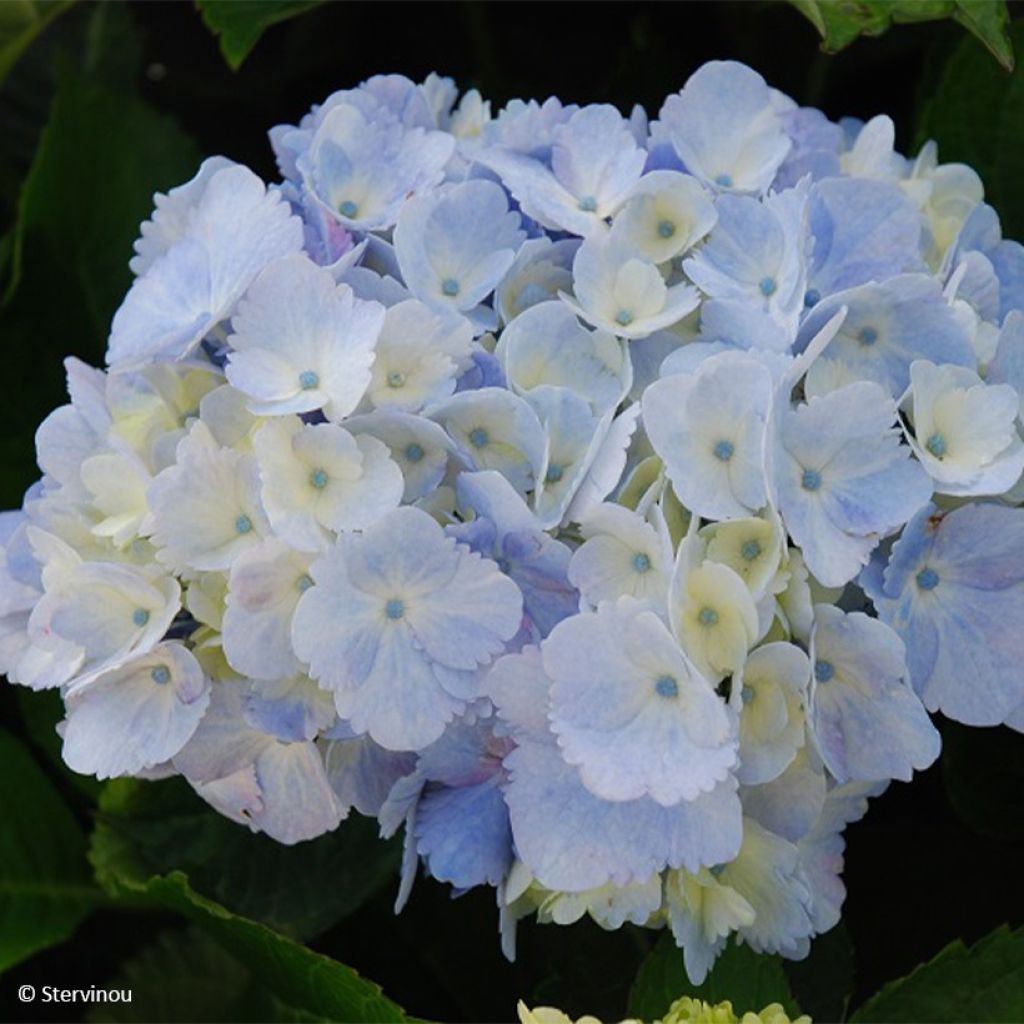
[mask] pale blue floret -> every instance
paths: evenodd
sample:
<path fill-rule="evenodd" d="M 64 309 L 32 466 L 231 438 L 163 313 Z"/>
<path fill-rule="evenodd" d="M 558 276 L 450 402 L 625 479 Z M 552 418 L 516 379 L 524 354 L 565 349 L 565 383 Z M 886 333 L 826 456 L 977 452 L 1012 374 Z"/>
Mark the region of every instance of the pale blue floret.
<path fill-rule="evenodd" d="M 158 666 L 152 670 L 151 677 L 156 684 L 161 685 L 165 685 L 171 680 L 171 674 L 166 666 Z"/>
<path fill-rule="evenodd" d="M 821 396 L 781 415 L 775 457 L 775 482 L 782 519 L 814 576 L 826 586 L 838 586 L 853 578 L 866 563 L 879 538 L 903 525 L 929 499 L 933 485 L 919 463 L 909 458 L 910 449 L 900 443 L 895 404 L 878 384 L 860 381 Z"/>
<path fill-rule="evenodd" d="M 317 468 L 310 475 L 310 484 L 317 489 L 322 489 L 326 487 L 329 481 L 328 474 L 322 469 Z"/>
<path fill-rule="evenodd" d="M 993 504 L 970 503 L 945 513 L 929 503 L 908 524 L 882 572 L 881 563 L 862 574 L 861 580 L 883 621 L 888 623 L 906 643 L 911 682 L 927 707 L 969 725 L 998 725 L 1024 703 L 1024 596 L 1024 510 Z"/>
<path fill-rule="evenodd" d="M 808 286 L 804 298 L 805 305 L 810 306 L 836 292 L 875 281 L 882 281 L 901 273 L 919 270 L 922 266 L 920 251 L 921 224 L 919 211 L 895 183 L 848 177 L 835 177 L 817 182 L 811 189 L 807 210 L 808 233 L 814 240 L 808 273 Z"/>
<path fill-rule="evenodd" d="M 310 569 L 316 585 L 301 595 L 290 628 L 296 654 L 309 664 L 309 673 L 323 689 L 332 691 L 339 714 L 348 719 L 355 733 L 365 733 L 391 750 L 421 749 L 441 736 L 447 723 L 475 697 L 477 670 L 498 654 L 521 626 L 523 600 L 515 584 L 499 572 L 495 564 L 454 543 L 429 514 L 415 507 L 392 510 L 360 534 L 345 533 Z"/>
<path fill-rule="evenodd" d="M 938 280 L 922 274 L 901 274 L 880 283 L 873 282 L 838 292 L 817 304 L 801 324 L 795 348 L 801 351 L 819 330 L 844 306 L 848 312 L 837 333 L 825 349 L 822 357 L 810 366 L 807 393 L 814 394 L 828 388 L 826 378 L 828 365 L 836 362 L 842 370 L 840 377 L 843 383 L 858 379 L 875 381 L 898 399 L 910 384 L 910 364 L 918 358 L 972 368 L 976 366 L 976 357 L 963 324 L 944 297 Z"/>
<path fill-rule="evenodd" d="M 887 625 L 860 612 L 846 614 L 832 605 L 816 605 L 812 645 L 814 682 L 810 700 L 810 725 L 825 765 L 840 784 L 852 779 L 870 781 L 894 778 L 909 780 L 913 771 L 926 769 L 938 755 L 941 741 L 923 706 L 907 681 L 906 648 L 895 632 Z"/>
<path fill-rule="evenodd" d="M 761 76 L 745 65 L 731 61 L 710 61 L 691 76 L 680 93 L 668 97 L 659 113 L 659 123 L 686 169 L 705 183 L 721 189 L 735 189 L 743 193 L 764 194 L 791 147 L 780 120 L 774 113 L 772 92 Z"/>
<path fill-rule="evenodd" d="M 413 463 L 419 462 L 424 456 L 424 452 L 422 446 L 412 441 L 405 449 L 405 455 L 408 460 Z"/>
<path fill-rule="evenodd" d="M 704 246 L 683 264 L 686 274 L 712 299 L 734 301 L 766 309 L 781 322 L 795 323 L 804 292 L 805 261 L 800 233 L 801 196 L 786 194 L 763 203 L 749 196 L 725 195 L 716 202 L 718 220 Z"/>
<path fill-rule="evenodd" d="M 319 377 L 316 372 L 307 370 L 302 372 L 299 376 L 299 380 L 301 387 L 305 390 L 311 390 L 315 388 L 319 385 Z"/>
<path fill-rule="evenodd" d="M 132 620 L 135 625 L 140 628 L 145 627 L 150 618 L 150 612 L 146 609 L 140 608 L 133 611 Z"/>
<path fill-rule="evenodd" d="M 251 519 L 243 513 L 236 518 L 234 525 L 236 533 L 242 535 L 247 534 L 252 531 L 253 527 Z"/>
<path fill-rule="evenodd" d="M 648 555 L 642 552 L 636 554 L 633 559 L 633 566 L 636 572 L 642 574 L 648 572 L 651 567 L 651 561 Z"/>
<path fill-rule="evenodd" d="M 734 453 L 734 445 L 729 440 L 721 440 L 715 443 L 713 451 L 716 458 L 724 462 L 728 462 L 732 457 Z"/>
<path fill-rule="evenodd" d="M 441 194 L 414 196 L 402 207 L 394 233 L 394 253 L 405 285 L 415 298 L 440 311 L 457 311 L 480 319 L 480 325 L 495 326 L 493 311 L 477 308 L 491 293 L 512 265 L 518 250 L 525 238 L 519 213 L 510 210 L 505 192 L 491 180 L 468 180 Z"/>

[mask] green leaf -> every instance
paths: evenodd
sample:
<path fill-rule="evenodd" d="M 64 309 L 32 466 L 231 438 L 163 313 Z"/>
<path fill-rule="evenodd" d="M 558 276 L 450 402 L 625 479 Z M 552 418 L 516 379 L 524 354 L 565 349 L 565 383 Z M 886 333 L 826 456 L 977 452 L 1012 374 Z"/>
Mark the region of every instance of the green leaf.
<path fill-rule="evenodd" d="M 5 0 L 0 6 L 0 83 L 1 85 L 19 58 L 37 36 L 57 17 L 73 5 L 74 0 Z"/>
<path fill-rule="evenodd" d="M 838 52 L 862 35 L 875 36 L 882 34 L 894 23 L 920 22 L 951 18 L 962 25 L 978 38 L 1006 70 L 1014 68 L 1013 50 L 1008 32 L 1009 18 L 1005 0 L 788 0 L 815 26 L 822 38 L 822 49 L 830 53 Z"/>
<path fill-rule="evenodd" d="M 239 960 L 230 954 L 197 926 L 163 931 L 155 941 L 122 965 L 119 975 L 103 986 L 106 990 L 130 991 L 132 1000 L 96 1004 L 85 1018 L 92 1024 L 179 1024 L 182 1020 L 198 1024 L 233 1020 L 279 1022 L 323 1021 L 327 1018 L 287 1006 L 270 993 Z"/>
<path fill-rule="evenodd" d="M 785 962 L 784 967 L 794 996 L 802 1011 L 816 1021 L 844 1021 L 853 987 L 855 966 L 852 940 L 844 923 L 840 923 L 824 934 L 813 939 L 809 956 L 803 960 Z"/>
<path fill-rule="evenodd" d="M 1024 928 L 1012 932 L 1004 925 L 968 949 L 961 940 L 955 940 L 930 961 L 918 967 L 906 977 L 891 982 L 856 1011 L 851 1022 L 937 1022 L 979 1021 L 992 1022 L 1018 1022 L 1024 1019 Z"/>
<path fill-rule="evenodd" d="M 1024 805 L 1019 797 L 1024 788 L 1024 736 L 1005 727 L 982 730 L 961 726 L 950 721 L 943 723 L 943 742 L 942 765 L 947 796 L 960 818 L 973 830 L 983 836 L 1010 841 L 1024 840 Z"/>
<path fill-rule="evenodd" d="M 233 70 L 238 70 L 261 36 L 270 27 L 321 5 L 322 0 L 195 0 L 206 26 L 220 39 L 220 49 L 225 60 Z"/>
<path fill-rule="evenodd" d="M 199 926 L 225 950 L 238 960 L 281 1002 L 314 1017 L 340 1022 L 405 1021 L 405 1017 L 400 1007 L 385 997 L 378 986 L 347 966 L 315 952 L 260 923 L 232 913 L 217 903 L 195 892 L 182 872 L 178 871 L 141 881 L 129 872 L 115 876 L 117 888 L 125 897 L 145 899 L 148 903 L 180 914 Z M 107 862 L 108 882 L 112 877 L 112 864 Z"/>
<path fill-rule="evenodd" d="M 400 850 L 397 842 L 384 843 L 378 839 L 375 821 L 354 814 L 331 834 L 290 847 L 253 833 L 210 809 L 181 778 L 155 782 L 126 779 L 108 782 L 101 797 L 97 824 L 89 851 L 100 883 L 115 890 L 126 871 L 137 880 L 181 869 L 197 892 L 296 939 L 307 939 L 326 930 L 362 905 L 384 886 L 396 884 Z"/>
<path fill-rule="evenodd" d="M 1003 222 L 1005 236 L 1013 238 L 1024 236 L 1024 190 L 1020 186 L 1024 169 L 1024 146 L 1021 142 L 1020 126 L 1024 121 L 1024 70 L 1018 68 L 1009 77 L 993 63 L 976 40 L 966 38 L 960 43 L 946 61 L 934 89 L 919 114 L 917 138 L 920 143 L 929 138 L 937 142 L 941 162 L 966 162 L 979 173 L 985 185 L 986 200 L 997 209 Z M 1024 21 L 1011 25 L 1011 37 L 1015 47 L 1024 44 Z"/>
<path fill-rule="evenodd" d="M 666 932 L 641 966 L 630 994 L 629 1015 L 644 1020 L 656 1020 L 664 1016 L 673 1002 L 683 996 L 698 998 L 713 1004 L 729 1000 L 738 1016 L 748 1012 L 758 1012 L 770 1003 L 780 1003 L 791 1017 L 799 1015 L 780 957 L 756 953 L 748 946 L 729 943 L 702 985 L 696 986 L 689 981 L 685 971 L 682 952 L 675 944 L 671 935 Z"/>
<path fill-rule="evenodd" d="M 956 0 L 956 11 L 953 15 L 954 20 L 966 28 L 977 37 L 1002 66 L 1009 71 L 1014 69 L 1014 52 L 1009 33 L 1010 18 L 1006 4 L 1000 0 Z"/>
<path fill-rule="evenodd" d="M 32 270 L 43 276 L 49 295 L 60 294 L 64 321 L 74 321 L 77 334 L 87 337 L 102 350 L 112 316 L 132 279 L 127 266 L 140 221 L 152 210 L 152 195 L 193 175 L 200 156 L 194 144 L 167 118 L 157 114 L 139 100 L 66 66 L 61 69 L 50 117 L 21 195 L 12 258 L 12 279 L 8 299 L 15 293 L 26 273 Z"/>
<path fill-rule="evenodd" d="M 23 744 L 0 729 L 0 804 L 5 818 L 0 833 L 0 972 L 41 950 L 67 940 L 102 896 L 89 877 L 85 840 L 76 820 Z"/>

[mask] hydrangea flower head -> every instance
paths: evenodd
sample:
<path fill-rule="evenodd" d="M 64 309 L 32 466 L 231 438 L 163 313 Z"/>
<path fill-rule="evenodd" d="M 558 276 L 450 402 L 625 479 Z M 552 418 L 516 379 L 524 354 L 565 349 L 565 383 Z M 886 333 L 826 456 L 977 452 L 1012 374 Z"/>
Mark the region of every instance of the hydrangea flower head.
<path fill-rule="evenodd" d="M 67 361 L 68 402 L 46 417 L 35 438 L 40 475 L 18 510 L 0 514 L 0 669 L 16 684 L 61 691 L 65 762 L 102 778 L 179 774 L 218 812 L 285 845 L 338 829 L 352 808 L 405 838 L 396 909 L 422 871 L 455 889 L 494 888 L 504 952 L 514 956 L 516 920 L 667 928 L 695 985 L 730 941 L 798 960 L 841 917 L 844 831 L 887 786 L 933 764 L 940 747 L 931 712 L 974 725 L 1024 726 L 1024 439 L 1024 249 L 1004 237 L 973 170 L 940 163 L 933 144 L 911 160 L 896 152 L 890 118 L 838 123 L 793 103 L 743 64 L 716 60 L 699 69 L 657 111 L 518 99 L 499 109 L 446 78 L 380 75 L 339 91 L 270 138 L 283 180 L 269 185 L 224 156 L 207 159 L 190 181 L 156 198 L 129 264 L 136 277 L 113 321 L 104 371 Z M 677 1001 L 667 1019 L 737 1019 L 731 1008 Z M 756 1020 L 784 1024 L 780 1009 L 768 1006 Z"/>

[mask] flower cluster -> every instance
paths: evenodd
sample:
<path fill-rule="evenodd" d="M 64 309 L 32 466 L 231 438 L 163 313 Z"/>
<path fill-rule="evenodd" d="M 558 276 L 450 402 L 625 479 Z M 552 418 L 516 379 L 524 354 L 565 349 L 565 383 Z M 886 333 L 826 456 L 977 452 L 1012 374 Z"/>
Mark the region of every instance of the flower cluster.
<path fill-rule="evenodd" d="M 181 775 L 221 813 L 288 844 L 332 831 L 353 809 L 406 836 L 399 907 L 420 868 L 457 890 L 494 886 L 508 955 L 517 918 L 669 927 L 699 983 L 729 938 L 798 959 L 841 914 L 843 831 L 887 785 L 933 763 L 940 746 L 929 710 L 975 725 L 1024 726 L 1024 441 L 1024 247 L 1004 239 L 972 169 L 938 164 L 931 144 L 913 161 L 894 153 L 891 120 L 834 123 L 773 90 L 747 66 L 713 61 L 656 113 L 514 100 L 501 110 L 433 75 L 420 85 L 390 74 L 340 92 L 271 137 L 283 180 L 269 187 L 247 168 L 217 157 L 157 202 L 135 246 L 134 283 L 112 322 L 106 372 L 67 360 L 70 403 L 50 414 L 36 435 L 42 478 L 0 523 L 1 666 L 15 683 L 61 689 L 63 756 L 72 769 L 100 777 Z"/>
<path fill-rule="evenodd" d="M 766 1005 L 760 1012 L 748 1011 L 741 1017 L 737 1016 L 729 1000 L 714 1005 L 692 997 L 682 997 L 674 1001 L 665 1017 L 654 1024 L 812 1024 L 811 1018 L 805 1014 L 791 1020 L 780 1003 Z M 575 1020 L 562 1011 L 554 1007 L 540 1006 L 530 1009 L 520 1000 L 517 1008 L 520 1024 L 603 1024 L 598 1018 L 586 1015 Z M 629 1018 L 619 1024 L 644 1024 L 639 1019 Z"/>

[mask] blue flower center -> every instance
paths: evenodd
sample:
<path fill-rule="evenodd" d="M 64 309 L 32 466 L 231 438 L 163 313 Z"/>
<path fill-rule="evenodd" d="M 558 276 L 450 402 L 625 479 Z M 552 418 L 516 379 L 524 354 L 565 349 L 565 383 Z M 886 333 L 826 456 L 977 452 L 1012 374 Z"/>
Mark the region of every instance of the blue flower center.
<path fill-rule="evenodd" d="M 328 474 L 322 469 L 317 468 L 310 474 L 309 481 L 312 486 L 317 489 L 323 489 L 328 484 Z"/>
<path fill-rule="evenodd" d="M 655 690 L 658 696 L 667 699 L 678 697 L 678 682 L 671 676 L 666 674 L 658 678 L 655 683 Z"/>
<path fill-rule="evenodd" d="M 744 543 L 741 548 L 741 555 L 746 561 L 751 562 L 757 559 L 763 550 L 757 540 L 751 540 Z"/>
<path fill-rule="evenodd" d="M 319 383 L 319 378 L 317 373 L 311 370 L 307 370 L 299 374 L 299 383 L 303 390 L 310 390 L 316 388 Z"/>
<path fill-rule="evenodd" d="M 925 444 L 926 449 L 936 458 L 940 459 L 947 453 L 947 445 L 944 437 L 941 433 L 935 432 L 927 440 Z"/>
<path fill-rule="evenodd" d="M 398 371 L 393 371 L 388 373 L 386 378 L 387 384 L 390 388 L 397 389 L 403 387 L 406 381 L 406 378 L 404 374 Z"/>
<path fill-rule="evenodd" d="M 557 464 L 553 464 L 548 467 L 545 478 L 546 482 L 555 483 L 561 480 L 564 472 L 563 467 Z"/>
<path fill-rule="evenodd" d="M 253 527 L 250 518 L 244 514 L 240 514 L 235 521 L 235 529 L 238 534 L 243 535 L 249 533 Z"/>
<path fill-rule="evenodd" d="M 651 562 L 649 556 L 644 553 L 638 553 L 634 555 L 632 563 L 635 571 L 641 574 L 646 573 L 651 568 Z"/>
<path fill-rule="evenodd" d="M 358 206 L 353 200 L 345 200 L 339 204 L 339 211 L 341 215 L 347 218 L 355 218 L 358 212 Z"/>
<path fill-rule="evenodd" d="M 768 297 L 774 294 L 777 289 L 776 281 L 770 277 L 764 277 L 759 284 L 759 289 L 763 296 Z"/>
<path fill-rule="evenodd" d="M 625 309 L 620 309 L 615 316 L 615 321 L 622 326 L 627 326 L 633 321 L 634 317 L 633 313 L 629 310 Z"/>
<path fill-rule="evenodd" d="M 578 203 L 578 209 L 584 212 L 595 212 L 597 208 L 597 203 L 595 197 L 588 195 L 581 198 Z"/>
<path fill-rule="evenodd" d="M 460 289 L 459 283 L 453 278 L 447 278 L 442 283 L 441 288 L 443 295 L 450 297 L 458 296 Z"/>
<path fill-rule="evenodd" d="M 830 661 L 820 659 L 815 662 L 814 669 L 814 674 L 816 679 L 819 683 L 823 683 L 832 679 L 835 673 L 834 665 Z"/>
<path fill-rule="evenodd" d="M 716 458 L 722 462 L 726 462 L 730 460 L 734 453 L 734 445 L 729 441 L 724 439 L 717 441 L 713 448 L 713 453 Z"/>
<path fill-rule="evenodd" d="M 387 601 L 385 608 L 386 615 L 391 620 L 396 621 L 402 618 L 405 610 L 403 601 L 396 598 L 392 598 Z"/>
<path fill-rule="evenodd" d="M 424 456 L 424 450 L 418 443 L 412 442 L 406 448 L 404 453 L 407 460 L 414 463 L 419 462 Z"/>
<path fill-rule="evenodd" d="M 713 626 L 717 624 L 719 620 L 719 616 L 716 610 L 710 607 L 703 607 L 698 614 L 698 620 L 702 626 Z"/>
<path fill-rule="evenodd" d="M 802 474 L 801 483 L 803 489 L 813 492 L 820 488 L 822 481 L 820 473 L 816 470 L 812 469 L 805 469 Z"/>
<path fill-rule="evenodd" d="M 657 226 L 657 232 L 660 237 L 664 239 L 668 239 L 674 236 L 676 229 L 675 224 L 668 220 L 661 220 Z"/>
<path fill-rule="evenodd" d="M 743 685 L 740 696 L 743 704 L 748 705 L 754 700 L 755 692 L 753 688 L 748 685 Z"/>
<path fill-rule="evenodd" d="M 154 682 L 160 685 L 165 685 L 170 681 L 171 675 L 170 671 L 164 666 L 158 666 L 152 670 L 151 677 Z"/>
<path fill-rule="evenodd" d="M 489 435 L 486 429 L 478 427 L 471 430 L 468 436 L 470 441 L 473 446 L 479 449 L 485 447 L 489 442 Z"/>
<path fill-rule="evenodd" d="M 807 289 L 804 298 L 804 304 L 806 308 L 810 308 L 817 304 L 820 300 L 820 292 L 816 289 Z"/>
<path fill-rule="evenodd" d="M 858 332 L 858 339 L 862 345 L 870 347 L 876 343 L 878 339 L 878 332 L 876 328 L 869 326 L 865 326 Z"/>
<path fill-rule="evenodd" d="M 732 176 L 726 173 L 723 173 L 716 176 L 715 183 L 716 184 L 723 188 L 731 188 L 733 185 L 733 181 Z"/>
<path fill-rule="evenodd" d="M 143 608 L 138 608 L 133 612 L 132 619 L 134 625 L 140 628 L 144 627 L 148 623 L 150 616 L 150 612 Z"/>
<path fill-rule="evenodd" d="M 312 587 L 314 582 L 308 574 L 301 574 L 296 582 L 296 587 L 300 592 L 304 592 Z"/>
<path fill-rule="evenodd" d="M 934 589 L 940 581 L 940 577 L 936 571 L 930 567 L 926 567 L 917 573 L 916 580 L 918 585 L 921 589 L 928 590 Z"/>

